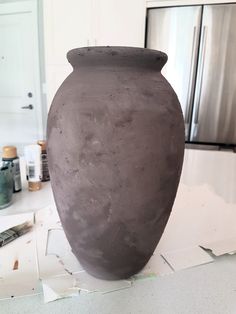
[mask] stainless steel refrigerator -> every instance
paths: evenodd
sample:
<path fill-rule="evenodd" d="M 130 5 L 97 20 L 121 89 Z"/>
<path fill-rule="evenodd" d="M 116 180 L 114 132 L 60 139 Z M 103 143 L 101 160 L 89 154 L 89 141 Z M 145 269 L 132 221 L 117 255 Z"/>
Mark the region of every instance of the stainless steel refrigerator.
<path fill-rule="evenodd" d="M 185 121 L 185 133 L 187 142 L 210 144 L 236 145 L 236 4 L 227 4 L 223 5 L 211 5 L 156 8 L 148 10 L 146 47 L 159 50 L 166 52 L 168 56 L 168 61 L 162 71 L 163 75 L 167 78 L 175 90 L 181 104 Z"/>

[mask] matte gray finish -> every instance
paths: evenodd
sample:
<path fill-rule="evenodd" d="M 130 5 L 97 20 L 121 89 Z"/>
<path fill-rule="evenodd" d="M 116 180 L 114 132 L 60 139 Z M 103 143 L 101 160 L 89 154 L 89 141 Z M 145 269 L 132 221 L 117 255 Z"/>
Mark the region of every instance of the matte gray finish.
<path fill-rule="evenodd" d="M 162 73 L 172 86 L 177 94 L 183 111 L 185 122 L 185 134 L 186 140 L 188 139 L 190 130 L 190 119 L 192 110 L 195 82 L 197 64 L 201 14 L 202 6 L 186 6 L 184 7 L 174 7 L 151 9 L 148 12 L 148 21 L 147 44 L 148 48 L 160 50 L 164 52 L 168 55 L 168 63 L 163 69 Z"/>
<path fill-rule="evenodd" d="M 182 113 L 176 94 L 160 72 L 167 59 L 165 53 L 147 49 L 123 47 L 91 47 L 71 50 L 68 54 L 68 59 L 74 69 L 58 90 L 52 104 L 48 119 L 48 155 L 51 180 L 55 200 L 64 229 L 73 251 L 84 268 L 91 274 L 97 277 L 110 280 L 127 278 L 141 270 L 149 260 L 159 241 L 169 217 L 177 190 L 182 166 L 184 149 L 184 125 Z"/>
<path fill-rule="evenodd" d="M 204 6 L 202 26 L 201 43 L 197 81 L 191 135 L 191 140 L 201 142 L 205 142 L 231 144 L 236 144 L 236 64 L 235 60 L 236 52 L 236 4 L 228 5 L 210 5 Z"/>

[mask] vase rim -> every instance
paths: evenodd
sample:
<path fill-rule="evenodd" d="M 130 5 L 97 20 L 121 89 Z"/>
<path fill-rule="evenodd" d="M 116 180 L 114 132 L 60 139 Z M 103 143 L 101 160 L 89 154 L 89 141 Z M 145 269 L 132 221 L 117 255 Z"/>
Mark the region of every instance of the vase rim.
<path fill-rule="evenodd" d="M 68 61 L 72 66 L 74 68 L 85 66 L 104 66 L 108 65 L 131 67 L 152 69 L 156 71 L 160 71 L 167 61 L 168 57 L 165 53 L 160 51 L 146 48 L 131 47 L 115 46 L 94 46 L 88 47 L 76 48 L 71 50 L 67 53 L 67 57 Z"/>

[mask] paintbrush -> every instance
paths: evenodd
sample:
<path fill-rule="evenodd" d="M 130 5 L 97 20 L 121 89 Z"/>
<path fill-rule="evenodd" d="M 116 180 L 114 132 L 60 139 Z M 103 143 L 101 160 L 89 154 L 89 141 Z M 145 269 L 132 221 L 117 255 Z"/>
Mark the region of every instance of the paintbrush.
<path fill-rule="evenodd" d="M 1 234 L 0 232 L 0 247 L 1 247 L 11 242 L 16 239 L 25 234 L 31 230 L 33 226 L 32 222 L 27 221 L 27 222 L 20 224 L 2 232 Z"/>

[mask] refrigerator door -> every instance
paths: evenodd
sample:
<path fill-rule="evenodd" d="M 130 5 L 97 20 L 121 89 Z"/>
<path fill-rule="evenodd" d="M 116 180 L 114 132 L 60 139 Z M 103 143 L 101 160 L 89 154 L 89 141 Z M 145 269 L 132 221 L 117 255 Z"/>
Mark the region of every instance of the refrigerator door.
<path fill-rule="evenodd" d="M 202 23 L 199 62 L 197 77 L 191 133 L 191 140 L 195 142 L 222 144 L 236 144 L 236 47 L 236 4 L 225 5 L 210 5 L 204 6 Z"/>
<path fill-rule="evenodd" d="M 185 135 L 187 140 L 189 136 L 189 126 L 192 110 L 194 86 L 195 86 L 196 70 L 200 30 L 200 24 L 202 8 L 201 6 L 188 6 L 184 7 L 176 7 L 149 9 L 148 12 L 147 39 L 147 48 L 149 48 L 163 51 L 168 55 L 168 61 L 161 72 L 170 83 L 174 89 L 179 99 L 182 109 L 185 121 Z"/>

